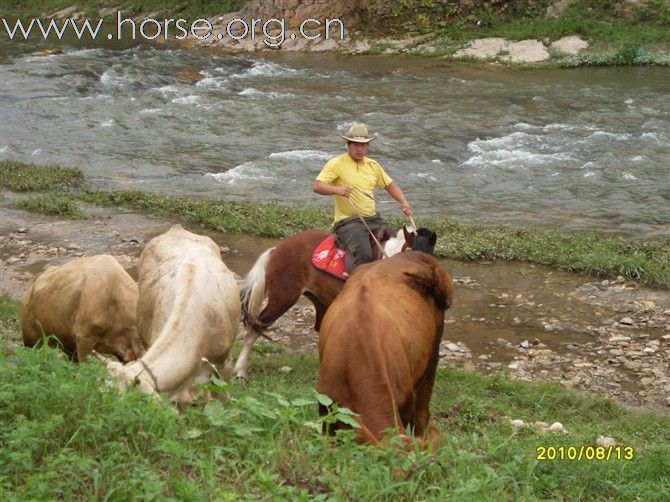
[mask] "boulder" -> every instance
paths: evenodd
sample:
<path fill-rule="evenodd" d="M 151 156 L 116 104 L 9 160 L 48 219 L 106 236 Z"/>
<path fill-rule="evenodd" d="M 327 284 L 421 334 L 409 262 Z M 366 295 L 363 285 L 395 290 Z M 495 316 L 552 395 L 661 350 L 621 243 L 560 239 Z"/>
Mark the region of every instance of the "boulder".
<path fill-rule="evenodd" d="M 501 57 L 502 60 L 519 63 L 531 63 L 544 61 L 550 58 L 550 54 L 544 46 L 543 43 L 537 40 L 525 40 L 517 42 L 508 43 L 505 48 L 509 54 Z"/>
<path fill-rule="evenodd" d="M 574 36 L 567 36 L 553 42 L 550 46 L 551 49 L 555 51 L 564 53 L 574 55 L 585 49 L 589 47 L 589 43 L 582 39 L 576 35 Z"/>

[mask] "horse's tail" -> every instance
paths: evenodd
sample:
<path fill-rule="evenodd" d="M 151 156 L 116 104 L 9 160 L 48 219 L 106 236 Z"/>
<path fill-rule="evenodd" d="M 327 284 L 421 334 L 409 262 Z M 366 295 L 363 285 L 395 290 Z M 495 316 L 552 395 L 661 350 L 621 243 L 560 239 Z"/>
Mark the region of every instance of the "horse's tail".
<path fill-rule="evenodd" d="M 267 296 L 266 287 L 266 278 L 265 273 L 268 261 L 274 248 L 270 248 L 261 254 L 254 264 L 252 268 L 246 276 L 241 286 L 240 294 L 242 317 L 245 326 L 258 326 L 258 316 L 262 309 Z"/>

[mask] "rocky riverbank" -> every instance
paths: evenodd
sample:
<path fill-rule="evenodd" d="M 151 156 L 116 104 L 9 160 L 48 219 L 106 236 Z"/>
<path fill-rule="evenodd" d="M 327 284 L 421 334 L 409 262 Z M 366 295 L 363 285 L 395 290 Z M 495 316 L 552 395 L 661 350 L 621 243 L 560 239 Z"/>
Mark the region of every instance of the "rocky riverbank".
<path fill-rule="evenodd" d="M 166 2 L 162 10 L 138 13 L 135 4 L 89 5 L 85 2 L 42 15 L 47 18 L 84 20 L 93 12 L 114 22 L 118 11 L 124 11 L 123 17 L 139 24 L 149 19 L 156 20 L 151 26 L 183 16 L 206 18 L 214 30 L 205 38 L 190 35 L 177 43 L 185 47 L 205 47 L 216 52 L 249 53 L 332 52 L 342 54 L 402 54 L 437 57 L 456 62 L 539 67 L 554 67 L 630 65 L 670 65 L 670 41 L 660 33 L 666 31 L 670 8 L 662 3 L 633 0 L 614 2 L 610 9 L 579 0 L 531 2 L 520 0 L 513 2 L 424 2 L 412 1 L 394 5 L 372 0 L 368 2 L 308 0 L 253 0 L 230 4 L 241 6 L 237 11 L 213 14 L 211 5 L 204 10 Z M 153 39 L 158 42 L 164 41 L 164 37 L 156 35 Z"/>
<path fill-rule="evenodd" d="M 444 261 L 456 282 L 456 303 L 449 312 L 440 355 L 442 364 L 483 372 L 504 371 L 514 378 L 529 381 L 551 381 L 583 391 L 611 397 L 625 404 L 670 410 L 670 292 L 645 288 L 621 278 L 613 281 L 594 281 L 587 277 L 544 270 L 530 265 L 498 263 L 491 265 Z M 88 207 L 92 220 L 76 221 L 32 214 L 8 208 L 6 202 L 0 213 L 0 264 L 2 268 L 1 291 L 19 299 L 33 275 L 48 266 L 66 262 L 74 257 L 104 253 L 112 254 L 133 275 L 141 248 L 148 240 L 169 227 L 170 221 L 115 209 Z M 302 300 L 279 320 L 269 334 L 275 341 L 292 350 L 305 350 L 316 353 L 317 336 L 313 329 L 313 309 L 306 300 Z M 244 275 L 261 251 L 273 245 L 276 241 L 239 235 L 221 234 L 194 227 L 195 232 L 207 233 L 220 244 L 225 262 L 238 274 Z"/>

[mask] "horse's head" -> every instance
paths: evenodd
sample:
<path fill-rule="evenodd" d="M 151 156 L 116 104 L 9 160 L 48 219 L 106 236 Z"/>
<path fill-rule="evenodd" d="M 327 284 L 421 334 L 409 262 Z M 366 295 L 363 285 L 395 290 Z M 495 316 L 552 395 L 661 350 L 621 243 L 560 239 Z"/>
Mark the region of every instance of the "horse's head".
<path fill-rule="evenodd" d="M 395 239 L 394 235 L 395 229 L 389 225 L 385 225 L 373 231 L 375 239 L 382 245 L 385 253 L 389 256 L 387 249 L 387 243 L 390 241 Z M 370 244 L 372 251 L 373 257 L 373 261 L 383 258 L 382 254 L 379 249 L 375 241 L 371 235 L 370 240 Z"/>
<path fill-rule="evenodd" d="M 408 249 L 422 251 L 429 254 L 433 254 L 437 237 L 435 233 L 425 228 L 420 228 L 417 230 L 411 227 L 404 227 L 397 232 L 396 237 L 390 238 L 385 244 L 384 248 L 386 253 L 389 257 L 395 254 L 406 251 Z"/>
<path fill-rule="evenodd" d="M 419 228 L 417 230 L 410 247 L 412 250 L 421 251 L 430 255 L 434 255 L 434 249 L 436 244 L 437 236 L 435 232 L 433 232 L 426 228 Z"/>
<path fill-rule="evenodd" d="M 389 257 L 404 251 L 410 246 L 413 241 L 415 230 L 410 227 L 409 230 L 405 227 L 397 231 L 397 235 L 388 239 L 384 245 L 384 249 L 387 256 Z"/>

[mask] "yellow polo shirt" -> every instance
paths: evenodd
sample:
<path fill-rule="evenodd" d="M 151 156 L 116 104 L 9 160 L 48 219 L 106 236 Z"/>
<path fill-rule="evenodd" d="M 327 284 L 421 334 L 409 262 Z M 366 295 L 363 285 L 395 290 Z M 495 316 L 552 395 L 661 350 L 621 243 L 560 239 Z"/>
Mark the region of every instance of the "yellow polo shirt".
<path fill-rule="evenodd" d="M 360 190 L 372 196 L 375 188 L 386 188 L 393 181 L 377 161 L 365 157 L 360 165 L 351 158 L 347 152 L 329 160 L 315 180 L 337 186 L 350 186 L 358 188 L 352 190 L 350 197 L 351 202 L 345 197 L 334 195 L 334 202 L 335 211 L 334 222 L 350 216 L 356 216 L 357 212 L 362 216 L 373 216 L 376 212 L 374 199 L 365 196 Z M 356 209 L 352 208 L 352 202 Z"/>

